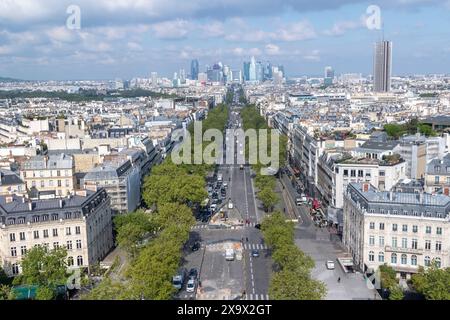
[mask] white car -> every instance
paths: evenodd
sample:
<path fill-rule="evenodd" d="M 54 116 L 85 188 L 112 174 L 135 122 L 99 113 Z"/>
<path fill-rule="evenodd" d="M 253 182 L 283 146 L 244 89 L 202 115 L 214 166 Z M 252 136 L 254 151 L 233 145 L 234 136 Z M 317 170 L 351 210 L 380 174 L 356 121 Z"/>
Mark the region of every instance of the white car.
<path fill-rule="evenodd" d="M 188 283 L 187 281 L 186 292 L 191 293 L 195 291 L 196 283 L 194 279 L 189 279 Z"/>
<path fill-rule="evenodd" d="M 328 270 L 333 270 L 335 269 L 335 265 L 334 261 L 332 261 L 330 260 L 326 262 L 326 266 Z"/>
<path fill-rule="evenodd" d="M 214 211 L 216 210 L 217 206 L 216 204 L 211 204 L 210 207 L 211 210 Z"/>
<path fill-rule="evenodd" d="M 228 204 L 228 209 L 233 209 L 233 204 L 234 203 L 230 202 Z"/>

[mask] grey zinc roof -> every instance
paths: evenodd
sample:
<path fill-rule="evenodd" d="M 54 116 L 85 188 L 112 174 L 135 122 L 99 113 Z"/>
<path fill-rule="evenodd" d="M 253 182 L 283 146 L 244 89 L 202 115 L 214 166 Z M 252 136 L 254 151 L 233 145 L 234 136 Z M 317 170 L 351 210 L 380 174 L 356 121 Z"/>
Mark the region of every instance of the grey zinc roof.
<path fill-rule="evenodd" d="M 392 150 L 400 143 L 397 141 L 389 141 L 383 142 L 371 140 L 370 140 L 366 142 L 358 149 L 378 150 L 386 151 L 391 150 Z"/>
<path fill-rule="evenodd" d="M 450 154 L 447 154 L 446 156 L 441 159 L 434 159 L 430 161 L 427 165 L 427 171 L 426 169 L 427 174 L 436 175 L 450 175 Z"/>
<path fill-rule="evenodd" d="M 7 186 L 8 185 L 14 185 L 23 184 L 23 182 L 19 176 L 13 172 L 8 170 L 2 170 L 4 169 L 0 170 L 1 180 L 1 185 Z"/>
<path fill-rule="evenodd" d="M 32 170 L 47 169 L 71 169 L 73 165 L 72 157 L 66 154 L 62 153 L 61 154 L 45 156 L 37 156 L 33 157 L 24 163 L 24 169 Z"/>

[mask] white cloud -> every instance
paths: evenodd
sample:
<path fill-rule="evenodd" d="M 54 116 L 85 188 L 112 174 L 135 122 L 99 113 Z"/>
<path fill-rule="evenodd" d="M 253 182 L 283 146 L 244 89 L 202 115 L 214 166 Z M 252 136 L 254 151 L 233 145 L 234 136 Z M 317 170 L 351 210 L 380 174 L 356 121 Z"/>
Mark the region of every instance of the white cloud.
<path fill-rule="evenodd" d="M 363 16 L 361 16 L 359 20 L 353 21 L 349 20 L 345 21 L 339 21 L 335 23 L 331 29 L 328 29 L 323 32 L 324 35 L 331 36 L 340 36 L 344 34 L 349 30 L 359 29 L 360 28 L 364 28 L 366 25 L 366 18 L 363 14 Z"/>
<path fill-rule="evenodd" d="M 277 55 L 281 54 L 280 47 L 276 45 L 272 44 L 267 44 L 265 47 L 265 51 L 267 55 L 269 55 L 274 56 L 272 55 Z"/>
<path fill-rule="evenodd" d="M 188 34 L 191 29 L 192 31 L 192 26 L 189 21 L 178 19 L 177 20 L 169 21 L 164 22 L 155 24 L 151 26 L 151 30 L 154 36 L 159 39 L 172 40 L 181 39 L 185 38 Z"/>
<path fill-rule="evenodd" d="M 128 49 L 132 51 L 143 51 L 143 49 L 141 45 L 135 42 L 128 42 L 127 45 Z"/>

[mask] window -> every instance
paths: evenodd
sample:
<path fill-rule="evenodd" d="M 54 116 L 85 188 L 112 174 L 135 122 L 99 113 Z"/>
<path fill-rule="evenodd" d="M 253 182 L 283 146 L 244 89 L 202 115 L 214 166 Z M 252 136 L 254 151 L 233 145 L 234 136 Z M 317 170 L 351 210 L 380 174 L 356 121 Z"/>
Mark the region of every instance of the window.
<path fill-rule="evenodd" d="M 438 235 L 442 235 L 442 228 L 441 227 L 437 227 L 436 230 L 436 234 Z"/>
<path fill-rule="evenodd" d="M 78 256 L 77 259 L 77 264 L 78 266 L 82 266 L 83 264 L 83 260 L 82 256 Z"/>
<path fill-rule="evenodd" d="M 435 245 L 435 248 L 437 252 L 440 252 L 442 249 L 442 243 L 439 241 L 437 241 Z"/>
<path fill-rule="evenodd" d="M 402 225 L 402 230 L 403 232 L 407 232 L 408 230 L 408 226 L 406 225 Z"/>
<path fill-rule="evenodd" d="M 416 249 L 417 251 L 418 240 L 416 239 L 412 239 L 412 249 Z"/>
<path fill-rule="evenodd" d="M 431 241 L 430 240 L 426 240 L 425 243 L 425 250 L 431 250 Z"/>
<path fill-rule="evenodd" d="M 447 177 L 446 180 L 446 184 L 449 185 L 450 183 L 450 177 Z"/>
<path fill-rule="evenodd" d="M 16 257 L 17 256 L 17 252 L 16 247 L 11 247 L 11 255 L 12 257 Z"/>
<path fill-rule="evenodd" d="M 69 180 L 66 179 L 65 182 L 65 186 L 68 187 L 70 186 Z"/>
<path fill-rule="evenodd" d="M 393 248 L 397 248 L 397 237 L 393 237 L 392 240 L 392 246 Z"/>
<path fill-rule="evenodd" d="M 41 180 L 40 184 L 41 188 L 44 188 L 45 187 L 45 183 L 44 180 Z"/>
<path fill-rule="evenodd" d="M 364 177 L 364 173 L 363 170 L 358 170 L 358 177 L 362 177 L 360 178 Z"/>
<path fill-rule="evenodd" d="M 33 216 L 33 223 L 39 222 L 40 218 L 39 216 Z"/>
<path fill-rule="evenodd" d="M 426 226 L 426 232 L 427 234 L 431 234 L 431 226 Z"/>
<path fill-rule="evenodd" d="M 58 249 L 59 247 L 59 242 L 53 242 L 53 247 L 54 249 Z"/>
<path fill-rule="evenodd" d="M 49 215 L 48 214 L 44 214 L 43 216 L 42 214 L 42 221 L 48 221 L 49 219 Z"/>
<path fill-rule="evenodd" d="M 72 241 L 67 241 L 67 248 L 68 250 L 72 250 Z"/>
<path fill-rule="evenodd" d="M 371 251 L 369 253 L 369 261 L 372 262 L 374 261 L 374 253 L 375 252 Z"/>
<path fill-rule="evenodd" d="M 68 266 L 73 266 L 74 264 L 74 260 L 72 256 L 69 256 L 67 262 Z"/>
<path fill-rule="evenodd" d="M 70 227 L 66 227 L 66 236 L 70 236 L 71 234 L 71 228 Z"/>
<path fill-rule="evenodd" d="M 348 177 L 348 170 L 344 170 L 344 174 L 343 172 L 344 177 Z"/>
<path fill-rule="evenodd" d="M 392 264 L 396 264 L 397 262 L 397 255 L 396 253 L 392 253 L 391 256 L 391 262 Z"/>
<path fill-rule="evenodd" d="M 380 176 L 384 177 L 385 175 L 385 171 L 380 171 L 379 174 Z"/>
<path fill-rule="evenodd" d="M 408 247 L 407 244 L 407 238 L 402 238 L 402 248 L 407 248 Z"/>
<path fill-rule="evenodd" d="M 26 246 L 21 246 L 21 254 L 22 256 L 26 255 L 27 251 L 27 250 Z"/>
<path fill-rule="evenodd" d="M 416 255 L 412 255 L 411 258 L 411 265 L 416 266 L 417 266 L 417 257 Z"/>
<path fill-rule="evenodd" d="M 375 243 L 375 237 L 374 236 L 370 236 L 369 239 L 369 245 L 373 246 Z"/>
<path fill-rule="evenodd" d="M 49 186 L 52 187 L 54 186 L 54 181 L 53 180 L 49 180 Z"/>
<path fill-rule="evenodd" d="M 19 274 L 19 265 L 15 263 L 16 264 L 12 264 L 12 271 L 13 275 L 15 275 Z"/>
<path fill-rule="evenodd" d="M 82 247 L 81 240 L 76 240 L 76 245 L 77 249 L 81 249 Z"/>
<path fill-rule="evenodd" d="M 75 232 L 77 235 L 81 234 L 81 230 L 80 226 L 76 226 L 75 228 Z"/>
<path fill-rule="evenodd" d="M 435 263 L 437 268 L 441 268 L 441 259 L 438 257 L 434 259 L 434 263 Z"/>
<path fill-rule="evenodd" d="M 66 212 L 65 215 L 65 219 L 71 219 L 72 215 L 72 213 L 70 212 Z"/>
<path fill-rule="evenodd" d="M 44 230 L 43 231 L 43 236 L 44 238 L 48 238 L 49 237 L 48 232 L 48 230 L 46 229 Z"/>
<path fill-rule="evenodd" d="M 440 176 L 435 176 L 435 184 L 439 184 L 439 179 L 440 181 L 439 177 Z"/>
<path fill-rule="evenodd" d="M 57 180 L 57 186 L 60 187 L 62 186 L 61 180 Z"/>
<path fill-rule="evenodd" d="M 392 231 L 397 231 L 397 226 L 398 228 L 397 224 L 393 224 L 392 227 Z"/>
<path fill-rule="evenodd" d="M 384 226 L 385 227 L 384 223 L 380 223 L 379 225 L 379 229 L 382 230 L 384 230 Z"/>
<path fill-rule="evenodd" d="M 351 177 L 356 177 L 356 170 L 351 170 Z"/>
<path fill-rule="evenodd" d="M 383 263 L 384 261 L 384 253 L 383 252 L 379 252 L 378 259 L 379 262 Z"/>
<path fill-rule="evenodd" d="M 54 228 L 53 231 L 53 237 L 57 237 L 58 235 L 58 229 Z"/>
<path fill-rule="evenodd" d="M 39 231 L 35 231 L 33 232 L 34 236 L 34 239 L 39 239 Z"/>
<path fill-rule="evenodd" d="M 402 254 L 401 257 L 401 264 L 407 264 L 407 255 L 406 254 Z"/>
<path fill-rule="evenodd" d="M 413 225 L 412 229 L 413 233 L 417 233 L 418 231 L 418 226 L 417 225 Z"/>
<path fill-rule="evenodd" d="M 375 223 L 374 222 L 370 222 L 370 229 L 373 229 L 371 230 L 375 229 Z"/>
<path fill-rule="evenodd" d="M 384 241 L 384 236 L 379 236 L 379 244 L 380 248 L 382 246 L 384 246 L 385 240 Z"/>
<path fill-rule="evenodd" d="M 10 233 L 10 242 L 15 242 L 15 233 Z"/>
<path fill-rule="evenodd" d="M 429 256 L 425 256 L 424 260 L 424 264 L 425 266 L 429 266 L 431 265 L 431 261 Z"/>
<path fill-rule="evenodd" d="M 26 239 L 25 236 L 25 232 L 20 232 L 20 240 L 23 241 Z"/>

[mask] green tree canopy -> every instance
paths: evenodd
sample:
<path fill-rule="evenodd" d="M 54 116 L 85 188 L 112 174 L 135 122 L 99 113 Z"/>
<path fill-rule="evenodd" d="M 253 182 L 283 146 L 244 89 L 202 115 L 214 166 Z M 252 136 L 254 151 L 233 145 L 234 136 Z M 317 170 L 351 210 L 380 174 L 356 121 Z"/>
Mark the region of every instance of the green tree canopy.
<path fill-rule="evenodd" d="M 35 246 L 27 252 L 26 256 L 23 258 L 21 263 L 22 267 L 22 274 L 14 279 L 14 284 L 49 286 L 55 286 L 65 284 L 68 278 L 66 256 L 67 258 L 67 250 L 62 247 L 50 250 L 40 246 Z"/>
<path fill-rule="evenodd" d="M 312 279 L 307 274 L 303 272 L 285 269 L 279 272 L 275 273 L 269 287 L 269 296 L 275 300 L 319 300 L 324 298 L 327 292 L 323 283 Z"/>
<path fill-rule="evenodd" d="M 260 199 L 265 209 L 269 211 L 272 211 L 274 207 L 279 201 L 280 200 L 278 195 L 271 189 L 268 187 L 263 188 L 258 194 L 258 198 Z"/>
<path fill-rule="evenodd" d="M 437 266 L 434 262 L 431 267 L 426 270 L 422 267 L 420 268 L 419 273 L 413 275 L 412 279 L 413 285 L 418 292 L 424 295 L 427 300 L 450 300 L 450 268 L 441 269 L 437 267 Z"/>

